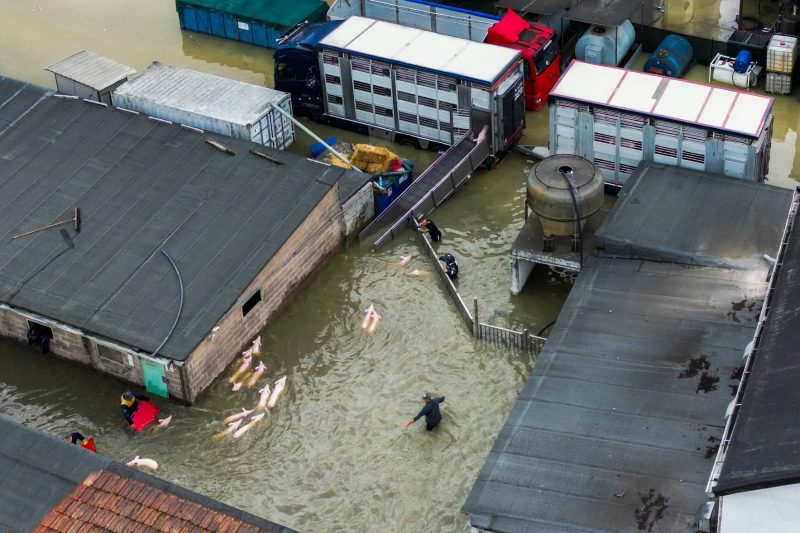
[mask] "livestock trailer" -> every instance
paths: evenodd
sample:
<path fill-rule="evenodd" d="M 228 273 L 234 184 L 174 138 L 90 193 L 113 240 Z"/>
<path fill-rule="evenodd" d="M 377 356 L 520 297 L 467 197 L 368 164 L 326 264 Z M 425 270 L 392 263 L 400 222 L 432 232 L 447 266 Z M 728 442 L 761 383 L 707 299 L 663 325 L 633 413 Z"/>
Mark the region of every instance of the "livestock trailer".
<path fill-rule="evenodd" d="M 176 9 L 179 16 L 180 28 L 268 48 L 277 48 L 277 38 L 291 27 L 304 21 L 314 22 L 324 20 L 328 5 L 320 0 L 176 0 Z"/>
<path fill-rule="evenodd" d="M 118 107 L 135 111 L 161 119 L 283 150 L 291 145 L 294 139 L 294 129 L 291 121 L 275 109 L 273 104 L 291 115 L 291 98 L 289 94 L 259 86 L 192 70 L 154 62 L 146 69 L 116 89 L 112 95 L 113 104 Z"/>
<path fill-rule="evenodd" d="M 285 38 L 275 55 L 277 88 L 291 92 L 294 105 L 309 110 L 315 118 L 376 135 L 384 134 L 395 142 L 410 142 L 425 147 L 432 143 L 436 145 L 451 145 L 471 131 L 477 135 L 486 125 L 491 153 L 506 152 L 521 134 L 525 126 L 522 65 L 519 51 L 439 34 L 368 18 L 353 16 L 344 21 L 327 22 L 328 27 L 309 27 Z"/>
<path fill-rule="evenodd" d="M 607 184 L 622 186 L 642 160 L 721 174 L 756 182 L 762 182 L 768 171 L 773 118 L 772 109 L 773 99 L 752 93 L 600 65 L 573 61 L 549 95 L 550 115 L 549 147 L 552 154 L 575 154 L 592 161 L 601 171 Z"/>

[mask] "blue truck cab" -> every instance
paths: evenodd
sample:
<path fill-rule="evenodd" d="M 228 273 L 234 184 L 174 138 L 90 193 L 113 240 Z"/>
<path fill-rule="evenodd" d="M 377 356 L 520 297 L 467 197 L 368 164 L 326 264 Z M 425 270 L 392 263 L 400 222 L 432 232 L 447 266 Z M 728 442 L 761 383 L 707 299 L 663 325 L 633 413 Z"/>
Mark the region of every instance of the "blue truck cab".
<path fill-rule="evenodd" d="M 322 91 L 317 53 L 317 44 L 344 21 L 336 21 L 313 23 L 302 23 L 290 29 L 278 39 L 278 44 L 274 57 L 275 66 L 274 77 L 276 89 L 291 94 L 293 110 L 297 114 L 305 113 L 315 118 L 319 119 L 324 111 L 322 104 Z"/>

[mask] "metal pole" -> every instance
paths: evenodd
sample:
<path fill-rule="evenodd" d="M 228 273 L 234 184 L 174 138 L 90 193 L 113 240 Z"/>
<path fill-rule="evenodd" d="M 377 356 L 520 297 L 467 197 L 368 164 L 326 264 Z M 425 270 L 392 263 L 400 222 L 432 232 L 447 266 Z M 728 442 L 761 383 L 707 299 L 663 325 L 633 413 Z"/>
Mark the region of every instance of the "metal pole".
<path fill-rule="evenodd" d="M 295 125 L 308 134 L 314 139 L 321 144 L 338 158 L 346 164 L 351 169 L 359 172 L 363 172 L 361 170 L 351 164 L 346 158 L 309 129 L 288 113 L 274 104 L 269 105 L 284 116 L 290 119 Z"/>
<path fill-rule="evenodd" d="M 473 322 L 474 329 L 473 333 L 476 338 L 480 338 L 480 327 L 478 311 L 478 300 L 476 296 L 473 299 L 474 308 L 474 312 L 473 316 L 474 324 Z"/>

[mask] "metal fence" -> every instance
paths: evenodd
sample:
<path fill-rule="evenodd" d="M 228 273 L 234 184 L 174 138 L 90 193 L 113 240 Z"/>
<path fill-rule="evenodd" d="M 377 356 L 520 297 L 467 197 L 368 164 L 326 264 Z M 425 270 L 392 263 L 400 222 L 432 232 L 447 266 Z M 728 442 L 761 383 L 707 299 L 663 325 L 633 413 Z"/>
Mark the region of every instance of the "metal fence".
<path fill-rule="evenodd" d="M 538 353 L 546 340 L 546 338 L 530 334 L 527 329 L 522 331 L 517 331 L 480 322 L 479 318 L 478 298 L 473 298 L 473 310 L 472 314 L 452 281 L 442 269 L 439 264 L 438 256 L 427 237 L 421 233 L 417 233 L 417 237 L 426 253 L 434 265 L 434 269 L 438 274 L 440 279 L 455 305 L 466 325 L 476 339 L 482 340 L 488 343 L 504 346 L 508 348 L 527 352 Z"/>

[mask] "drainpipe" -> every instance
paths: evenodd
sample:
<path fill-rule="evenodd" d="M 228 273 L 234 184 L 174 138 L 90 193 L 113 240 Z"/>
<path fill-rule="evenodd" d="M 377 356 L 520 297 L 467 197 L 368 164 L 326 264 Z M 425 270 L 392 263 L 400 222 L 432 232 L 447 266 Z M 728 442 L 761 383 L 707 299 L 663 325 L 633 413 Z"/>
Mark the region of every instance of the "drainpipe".
<path fill-rule="evenodd" d="M 185 406 L 191 406 L 192 403 L 189 399 L 189 391 L 190 389 L 188 379 L 188 375 L 186 371 L 185 366 L 182 361 L 178 366 L 180 377 L 183 400 Z"/>

